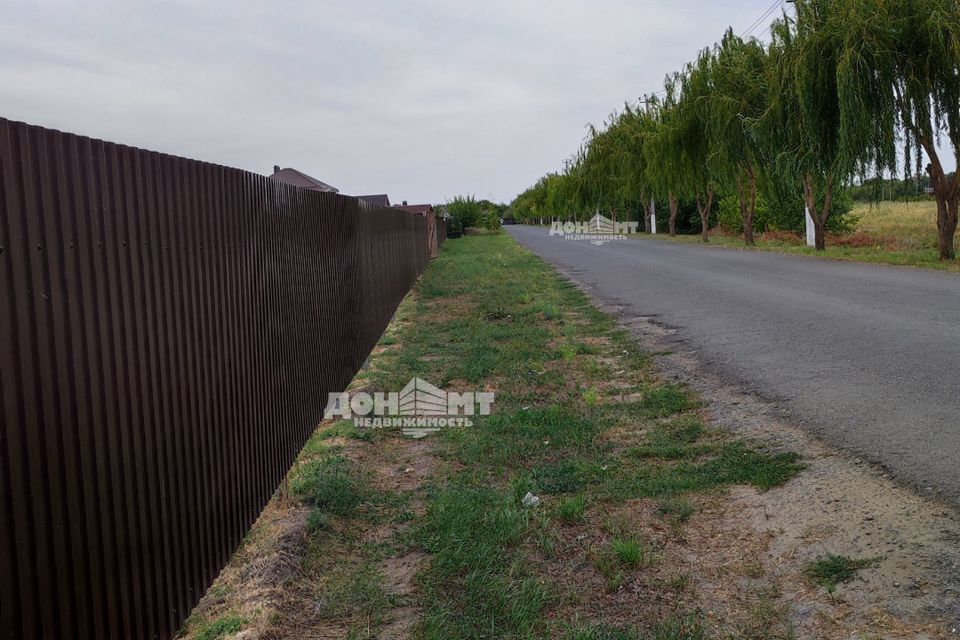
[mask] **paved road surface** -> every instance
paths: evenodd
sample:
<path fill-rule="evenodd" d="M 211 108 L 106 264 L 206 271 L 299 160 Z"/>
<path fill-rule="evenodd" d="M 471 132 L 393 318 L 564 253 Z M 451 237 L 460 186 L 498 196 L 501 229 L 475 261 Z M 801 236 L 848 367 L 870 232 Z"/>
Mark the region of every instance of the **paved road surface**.
<path fill-rule="evenodd" d="M 658 322 L 679 330 L 677 336 L 693 346 L 708 365 L 748 383 L 767 398 L 781 401 L 788 411 L 830 441 L 890 469 L 904 482 L 932 489 L 955 504 L 960 504 L 960 275 L 672 243 L 649 239 L 620 240 L 599 246 L 552 237 L 542 228 L 518 226 L 506 228 L 520 242 L 591 287 L 599 298 L 627 306 L 623 312 L 655 317 Z"/>

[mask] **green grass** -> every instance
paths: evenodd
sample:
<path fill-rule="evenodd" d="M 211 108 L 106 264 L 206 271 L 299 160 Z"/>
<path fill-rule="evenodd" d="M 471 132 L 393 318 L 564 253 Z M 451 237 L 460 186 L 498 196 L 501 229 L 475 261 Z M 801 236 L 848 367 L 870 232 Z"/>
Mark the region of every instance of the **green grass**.
<path fill-rule="evenodd" d="M 694 506 L 688 499 L 671 497 L 660 500 L 658 504 L 658 512 L 672 522 L 678 524 L 684 523 L 690 519 L 696 510 Z"/>
<path fill-rule="evenodd" d="M 563 636 L 563 640 L 704 640 L 707 636 L 700 617 L 695 615 L 683 617 L 671 617 L 666 620 L 655 623 L 651 629 L 645 632 L 632 628 L 616 627 L 604 624 L 581 626 L 570 630 Z"/>
<path fill-rule="evenodd" d="M 229 615 L 217 619 L 204 626 L 197 635 L 197 640 L 217 640 L 228 635 L 234 634 L 240 631 L 246 623 L 246 619 L 236 615 Z"/>
<path fill-rule="evenodd" d="M 350 461 L 340 455 L 312 460 L 296 471 L 292 484 L 294 493 L 313 506 L 318 513 L 336 516 L 353 516 L 357 509 L 367 498 L 367 493 L 364 487 L 364 479 L 360 473 L 354 469 Z"/>
<path fill-rule="evenodd" d="M 644 545 L 639 539 L 632 538 L 620 538 L 614 539 L 611 543 L 611 548 L 623 565 L 631 568 L 635 568 L 639 567 L 645 563 L 648 557 L 647 551 Z"/>
<path fill-rule="evenodd" d="M 745 247 L 741 236 L 722 233 L 716 229 L 711 232 L 709 245 L 736 249 L 769 251 L 834 259 L 917 267 L 955 272 L 960 272 L 960 260 L 945 262 L 939 260 L 937 251 L 936 204 L 933 200 L 920 202 L 884 202 L 873 204 L 857 204 L 851 213 L 857 220 L 854 232 L 847 237 L 829 238 L 826 251 L 820 252 L 804 245 L 799 237 L 791 238 L 782 234 L 758 234 L 756 247 Z M 675 236 L 658 235 L 657 238 L 677 242 L 700 243 L 700 234 Z M 960 243 L 960 238 L 955 236 L 955 243 Z"/>
<path fill-rule="evenodd" d="M 374 618 L 388 608 L 389 600 L 382 587 L 382 577 L 370 563 L 363 563 L 358 566 L 347 564 L 341 565 L 329 574 L 323 588 L 323 596 L 318 605 L 317 614 L 327 619 L 341 619 L 351 617 L 366 619 Z"/>
<path fill-rule="evenodd" d="M 637 406 L 646 416 L 654 418 L 671 416 L 698 406 L 690 397 L 686 389 L 678 385 L 666 384 L 647 391 Z"/>
<path fill-rule="evenodd" d="M 619 561 L 615 555 L 604 550 L 600 551 L 593 551 L 593 562 L 595 567 L 600 574 L 604 578 L 607 590 L 613 592 L 620 588 L 626 582 L 626 576 Z"/>
<path fill-rule="evenodd" d="M 879 561 L 875 558 L 865 559 L 853 559 L 840 555 L 828 554 L 827 556 L 819 558 L 807 565 L 806 573 L 813 582 L 831 591 L 839 584 L 851 581 L 861 569 L 872 567 Z"/>
<path fill-rule="evenodd" d="M 532 490 L 537 493 L 552 494 L 574 493 L 583 489 L 589 484 L 601 478 L 604 472 L 598 465 L 584 462 L 583 460 L 568 459 L 534 468 L 531 477 Z"/>
<path fill-rule="evenodd" d="M 663 464 L 639 470 L 633 475 L 610 485 L 610 495 L 622 499 L 641 497 L 667 498 L 691 492 L 703 491 L 734 484 L 748 484 L 764 490 L 783 484 L 803 469 L 797 454 L 790 453 L 768 454 L 751 449 L 740 443 L 729 443 L 719 447 L 712 456 L 701 462 L 682 461 L 675 464 Z"/>
<path fill-rule="evenodd" d="M 562 522 L 570 524 L 583 522 L 585 518 L 587 506 L 587 500 L 585 496 L 581 495 L 569 497 L 561 499 L 556 508 L 556 515 Z"/>
<path fill-rule="evenodd" d="M 530 530 L 530 512 L 518 506 L 511 497 L 488 488 L 465 486 L 453 486 L 434 490 L 425 519 L 414 536 L 432 557 L 430 567 L 422 577 L 425 611 L 420 632 L 423 638 L 527 637 L 534 631 L 548 597 L 545 587 L 522 568 L 518 546 Z"/>
<path fill-rule="evenodd" d="M 579 289 L 558 277 L 548 266 L 503 233 L 450 241 L 417 285 L 417 297 L 400 307 L 397 324 L 381 344 L 394 346 L 378 354 L 362 377 L 365 385 L 378 390 L 400 389 L 414 374 L 440 386 L 492 389 L 497 393 L 494 415 L 475 418 L 473 428 L 443 430 L 435 439 L 436 455 L 444 461 L 424 496 L 425 514 L 411 517 L 408 541 L 430 555 L 429 564 L 417 578 L 421 620 L 413 635 L 419 639 L 539 638 L 560 637 L 564 620 L 555 618 L 562 591 L 538 570 L 538 560 L 567 561 L 569 528 L 584 527 L 598 510 L 630 498 L 647 497 L 681 500 L 684 494 L 740 483 L 766 489 L 786 481 L 801 468 L 795 455 L 763 453 L 710 432 L 696 414 L 701 403 L 689 389 L 658 380 L 649 357 L 610 317 L 594 308 Z M 365 491 L 363 471 L 353 468 L 333 451 L 325 451 L 321 460 L 304 466 L 295 477 L 294 490 L 315 505 L 321 534 L 342 517 L 358 518 L 378 502 Z M 650 549 L 625 527 L 589 557 L 610 591 L 619 588 L 653 560 Z M 587 628 L 583 637 L 663 639 L 703 637 L 700 621 L 683 615 L 622 632 Z M 376 602 L 376 574 L 366 574 L 370 581 L 353 584 L 340 578 L 342 601 L 355 602 L 354 593 Z M 628 378 L 637 402 L 612 402 L 607 387 L 613 378 Z M 627 446 L 618 445 L 605 436 L 620 425 L 646 435 Z M 540 507 L 526 508 L 520 501 L 528 491 L 541 497 Z M 357 437 L 347 423 L 334 427 L 338 436 Z M 371 446 L 378 446 L 389 434 L 378 433 Z"/>
<path fill-rule="evenodd" d="M 711 446 L 698 444 L 701 438 L 705 433 L 705 428 L 701 420 L 695 416 L 687 416 L 664 423 L 658 424 L 649 431 L 647 444 L 631 449 L 630 453 L 636 456 L 657 458 L 672 460 L 695 457 L 711 450 Z"/>

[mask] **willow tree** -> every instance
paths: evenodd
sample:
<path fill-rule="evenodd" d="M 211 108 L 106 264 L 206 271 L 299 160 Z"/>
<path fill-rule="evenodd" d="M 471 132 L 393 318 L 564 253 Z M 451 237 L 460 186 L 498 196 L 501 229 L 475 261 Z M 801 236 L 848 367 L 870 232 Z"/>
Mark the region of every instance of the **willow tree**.
<path fill-rule="evenodd" d="M 684 191 L 684 164 L 680 150 L 676 145 L 676 122 L 677 118 L 676 75 L 667 78 L 662 96 L 649 96 L 645 99 L 648 109 L 649 121 L 642 150 L 644 160 L 646 180 L 654 196 L 669 203 L 668 231 L 670 236 L 676 236 L 676 221 L 679 209 L 679 200 L 678 195 Z"/>
<path fill-rule="evenodd" d="M 937 143 L 945 142 L 956 163 L 960 161 L 960 3 L 956 0 L 848 0 L 853 8 L 850 14 L 860 20 L 861 40 L 848 36 L 851 58 L 877 66 L 891 77 L 879 77 L 881 89 L 893 92 L 889 97 L 871 93 L 877 119 L 884 118 L 891 112 L 906 135 L 906 158 L 915 160 L 919 172 L 922 151 L 929 161 L 926 167 L 937 204 L 938 249 L 940 260 L 955 260 L 954 235 L 957 229 L 960 200 L 960 171 L 955 171 L 952 177 L 946 173 Z"/>
<path fill-rule="evenodd" d="M 621 169 L 625 196 L 638 202 L 639 208 L 643 212 L 643 228 L 649 233 L 652 229 L 651 219 L 655 214 L 655 202 L 657 194 L 653 191 L 648 174 L 648 154 L 644 154 L 644 148 L 655 125 L 653 115 L 649 108 L 642 108 L 626 105 L 616 124 L 618 146 L 621 151 Z"/>
<path fill-rule="evenodd" d="M 838 74 L 843 38 L 841 25 L 845 7 L 839 0 L 796 0 L 796 19 L 785 16 L 774 23 L 769 53 L 768 76 L 771 104 L 758 126 L 757 130 L 767 147 L 779 150 L 774 158 L 776 171 L 800 177 L 805 204 L 814 223 L 816 249 L 825 250 L 827 224 L 831 214 L 835 192 L 853 172 L 856 162 L 855 154 L 843 145 L 841 139 L 841 115 Z"/>
<path fill-rule="evenodd" d="M 588 136 L 581 149 L 577 167 L 582 177 L 582 190 L 579 194 L 587 205 L 595 210 L 609 213 L 611 218 L 616 219 L 618 210 L 621 206 L 624 187 L 621 153 L 619 148 L 618 132 L 613 128 L 617 115 L 613 114 L 603 127 L 588 126 Z"/>
<path fill-rule="evenodd" d="M 643 211 L 644 228 L 649 229 L 649 212 L 647 205 L 649 192 L 645 182 L 644 161 L 641 151 L 643 139 L 644 114 L 628 105 L 622 111 L 613 113 L 600 129 L 590 126 L 588 139 L 584 145 L 581 165 L 584 182 L 584 190 L 595 206 L 611 212 L 611 217 L 617 220 L 620 210 L 628 220 L 631 209 L 638 208 Z"/>
<path fill-rule="evenodd" d="M 703 49 L 695 62 L 688 64 L 684 71 L 677 76 L 677 84 L 679 88 L 679 97 L 672 119 L 670 131 L 671 154 L 677 154 L 674 160 L 679 170 L 678 177 L 683 190 L 682 194 L 696 201 L 701 224 L 701 238 L 704 243 L 709 241 L 709 217 L 713 207 L 717 188 L 717 156 L 712 148 L 715 137 L 710 130 L 709 97 L 712 91 L 713 52 L 709 49 Z"/>
<path fill-rule="evenodd" d="M 707 119 L 706 132 L 709 137 L 710 164 L 725 188 L 736 192 L 743 223 L 744 242 L 748 245 L 755 245 L 753 230 L 756 210 L 758 177 L 764 162 L 764 154 L 753 131 L 754 125 L 764 115 L 769 102 L 766 78 L 767 52 L 756 39 L 742 40 L 729 29 L 715 49 L 710 64 L 710 89 L 703 94 L 703 116 Z"/>
<path fill-rule="evenodd" d="M 546 176 L 543 206 L 543 210 L 546 217 L 552 222 L 559 220 L 564 220 L 572 217 L 571 212 L 565 205 L 565 195 L 568 190 L 569 181 L 564 173 L 551 173 Z"/>
<path fill-rule="evenodd" d="M 542 223 L 545 216 L 547 216 L 546 203 L 549 179 L 551 174 L 542 177 L 531 187 L 526 190 L 515 198 L 510 207 L 514 212 L 515 218 L 523 220 L 538 220 Z"/>

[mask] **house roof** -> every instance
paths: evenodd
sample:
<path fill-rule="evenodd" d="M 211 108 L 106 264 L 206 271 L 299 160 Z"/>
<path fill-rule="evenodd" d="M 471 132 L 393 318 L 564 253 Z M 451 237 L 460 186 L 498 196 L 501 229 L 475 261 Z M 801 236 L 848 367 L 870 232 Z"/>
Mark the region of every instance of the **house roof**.
<path fill-rule="evenodd" d="M 287 167 L 276 171 L 269 177 L 288 184 L 317 191 L 339 193 L 338 189 L 295 169 Z"/>
<path fill-rule="evenodd" d="M 432 213 L 434 210 L 433 206 L 429 204 L 421 204 L 409 205 L 406 204 L 402 205 L 395 205 L 394 208 L 402 209 L 411 213 L 422 214 Z"/>
<path fill-rule="evenodd" d="M 358 199 L 371 205 L 383 207 L 391 207 L 388 194 L 375 194 L 373 195 L 365 195 L 357 196 Z"/>

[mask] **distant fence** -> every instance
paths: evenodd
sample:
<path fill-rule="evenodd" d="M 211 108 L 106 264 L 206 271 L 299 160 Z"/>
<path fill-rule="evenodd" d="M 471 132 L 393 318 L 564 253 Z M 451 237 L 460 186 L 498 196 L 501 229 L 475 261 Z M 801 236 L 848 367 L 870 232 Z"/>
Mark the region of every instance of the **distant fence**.
<path fill-rule="evenodd" d="M 243 171 L 76 136 L 0 119 L 0 582 L 0 638 L 171 638 L 236 548 L 322 416 L 327 392 L 342 390 L 356 372 L 429 259 L 428 219 L 402 211 L 361 207 L 353 198 L 304 190 Z M 436 224 L 434 244 L 444 240 L 446 224 Z"/>

